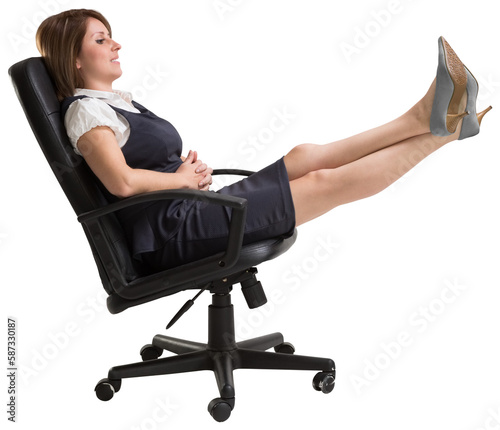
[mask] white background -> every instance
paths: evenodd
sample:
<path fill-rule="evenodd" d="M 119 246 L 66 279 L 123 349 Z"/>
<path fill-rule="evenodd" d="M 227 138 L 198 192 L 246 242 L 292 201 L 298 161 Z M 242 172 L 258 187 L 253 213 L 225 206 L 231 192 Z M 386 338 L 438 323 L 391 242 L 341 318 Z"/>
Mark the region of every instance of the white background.
<path fill-rule="evenodd" d="M 500 280 L 498 269 L 500 236 L 498 195 L 500 147 L 498 125 L 500 74 L 497 51 L 500 41 L 496 1 L 379 0 L 350 2 L 309 0 L 237 1 L 92 1 L 32 0 L 7 3 L 2 14 L 2 138 L 0 160 L 2 212 L 0 226 L 2 345 L 6 345 L 7 315 L 18 320 L 19 391 L 17 429 L 32 429 L 47 425 L 54 429 L 118 429 L 239 428 L 305 426 L 321 428 L 448 429 L 468 430 L 500 428 L 500 350 L 498 343 Z M 181 293 L 113 316 L 105 309 L 104 294 L 85 236 L 36 143 L 9 82 L 7 68 L 15 62 L 36 54 L 34 30 L 46 15 L 76 7 L 96 8 L 110 20 L 115 39 L 123 45 L 120 54 L 124 74 L 115 87 L 134 91 L 137 100 L 176 125 L 187 149 L 197 149 L 202 159 L 214 167 L 262 168 L 301 142 L 327 143 L 381 124 L 401 114 L 424 95 L 436 73 L 438 36 L 443 35 L 480 82 L 478 109 L 493 104 L 478 137 L 450 144 L 430 157 L 394 185 L 375 197 L 344 206 L 299 229 L 299 241 L 284 257 L 260 266 L 260 278 L 270 298 L 269 304 L 251 312 L 235 289 L 237 335 L 243 338 L 281 330 L 301 354 L 333 357 L 338 367 L 336 390 L 326 396 L 311 389 L 312 372 L 236 370 L 237 401 L 231 417 L 225 424 L 216 424 L 205 410 L 209 401 L 218 395 L 212 372 L 123 380 L 122 390 L 107 404 L 97 400 L 92 389 L 112 366 L 139 360 L 139 348 L 157 334 L 192 293 Z M 206 339 L 207 293 L 171 330 L 171 335 L 201 341 Z M 278 133 L 268 133 L 277 109 L 293 116 Z M 7 404 L 7 377 L 0 382 L 1 405 Z M 6 346 L 1 346 L 5 357 L 0 367 L 7 373 Z M 258 149 L 249 143 L 257 137 Z"/>

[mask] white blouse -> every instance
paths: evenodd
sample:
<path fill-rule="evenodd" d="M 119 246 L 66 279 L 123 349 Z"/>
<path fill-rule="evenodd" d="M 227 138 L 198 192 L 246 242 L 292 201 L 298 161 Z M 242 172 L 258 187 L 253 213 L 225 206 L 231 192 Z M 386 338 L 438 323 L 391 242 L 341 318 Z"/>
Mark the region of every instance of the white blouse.
<path fill-rule="evenodd" d="M 130 135 L 130 126 L 125 117 L 112 109 L 109 105 L 135 113 L 141 113 L 132 104 L 132 97 L 130 93 L 122 91 L 115 90 L 111 92 L 83 89 L 77 89 L 75 96 L 84 95 L 89 97 L 76 100 L 69 107 L 65 115 L 64 122 L 70 141 L 76 153 L 82 155 L 78 149 L 77 142 L 81 136 L 92 129 L 99 126 L 107 126 L 114 132 L 120 148 L 125 145 Z"/>

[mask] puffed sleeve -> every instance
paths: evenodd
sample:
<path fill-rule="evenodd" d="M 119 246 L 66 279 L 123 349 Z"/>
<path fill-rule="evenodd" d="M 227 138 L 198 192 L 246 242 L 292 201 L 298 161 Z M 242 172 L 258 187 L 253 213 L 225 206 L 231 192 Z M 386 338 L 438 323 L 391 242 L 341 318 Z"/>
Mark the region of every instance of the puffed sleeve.
<path fill-rule="evenodd" d="M 124 143 L 125 134 L 128 134 L 128 123 L 124 117 L 118 114 L 105 102 L 95 98 L 87 97 L 74 101 L 69 107 L 64 118 L 65 127 L 71 143 L 75 151 L 78 155 L 82 155 L 78 149 L 77 142 L 82 135 L 94 128 L 100 126 L 108 126 L 115 134 L 117 141 L 121 147 Z"/>

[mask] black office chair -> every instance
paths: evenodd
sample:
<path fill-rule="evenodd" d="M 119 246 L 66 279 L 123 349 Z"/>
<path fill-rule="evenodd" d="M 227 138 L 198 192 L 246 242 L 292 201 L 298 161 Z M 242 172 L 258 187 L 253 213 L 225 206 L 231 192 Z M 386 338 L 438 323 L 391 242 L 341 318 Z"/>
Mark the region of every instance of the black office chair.
<path fill-rule="evenodd" d="M 108 294 L 107 307 L 113 315 L 134 306 L 189 289 L 200 290 L 195 298 L 205 290 L 212 292 L 212 303 L 209 307 L 208 324 L 208 340 L 205 344 L 159 335 L 141 349 L 142 362 L 114 367 L 109 370 L 108 377 L 98 382 L 95 391 L 98 398 L 107 401 L 120 389 L 122 378 L 178 373 L 202 370 L 213 370 L 221 396 L 209 402 L 208 410 L 215 420 L 224 421 L 229 418 L 235 403 L 233 370 L 238 368 L 314 370 L 319 371 L 313 379 L 313 388 L 324 393 L 332 392 L 335 382 L 335 363 L 330 359 L 294 355 L 294 346 L 285 342 L 281 333 L 276 333 L 240 342 L 235 341 L 234 317 L 230 294 L 234 285 L 240 283 L 249 308 L 255 308 L 266 303 L 265 293 L 256 277 L 256 265 L 279 256 L 290 248 L 296 239 L 296 232 L 290 237 L 279 237 L 242 247 L 242 241 L 246 212 L 246 199 L 192 190 L 167 190 L 149 193 L 111 202 L 106 191 L 81 157 L 75 154 L 66 134 L 53 84 L 41 58 L 30 58 L 13 65 L 9 70 L 16 92 L 27 118 L 45 156 L 78 217 L 90 245 L 102 283 Z M 232 211 L 229 239 L 226 251 L 193 263 L 156 273 L 150 273 L 132 258 L 120 224 L 115 216 L 116 211 L 132 205 L 161 199 L 183 199 L 204 200 L 214 204 L 230 207 Z M 251 174 L 245 171 L 218 170 L 213 174 Z M 193 303 L 194 299 L 187 302 L 171 323 L 181 316 Z M 179 354 L 166 358 L 159 358 L 164 350 Z M 273 347 L 275 352 L 265 351 Z"/>

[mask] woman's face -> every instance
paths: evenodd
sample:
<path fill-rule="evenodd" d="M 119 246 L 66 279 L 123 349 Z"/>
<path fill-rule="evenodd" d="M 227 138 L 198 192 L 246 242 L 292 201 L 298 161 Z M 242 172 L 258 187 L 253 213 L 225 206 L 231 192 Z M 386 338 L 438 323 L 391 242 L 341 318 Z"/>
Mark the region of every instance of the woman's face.
<path fill-rule="evenodd" d="M 119 50 L 122 46 L 112 40 L 106 27 L 102 22 L 94 18 L 87 19 L 87 28 L 80 51 L 77 57 L 77 67 L 82 77 L 85 88 L 104 91 L 112 91 L 112 82 L 121 76 L 122 73 L 120 64 L 117 60 Z"/>

